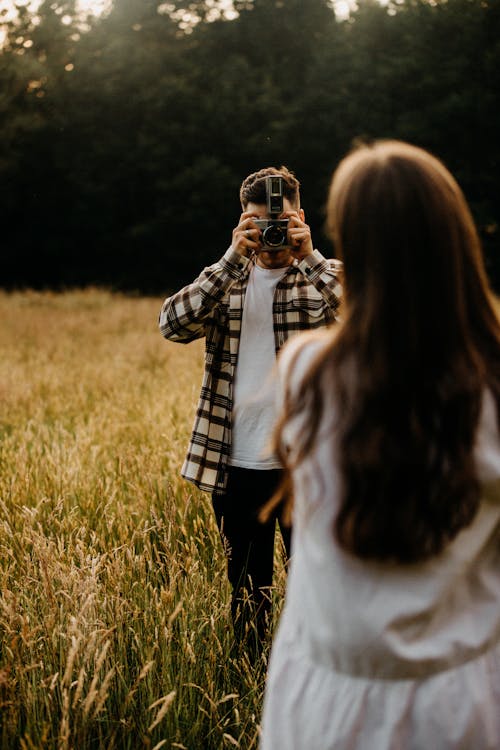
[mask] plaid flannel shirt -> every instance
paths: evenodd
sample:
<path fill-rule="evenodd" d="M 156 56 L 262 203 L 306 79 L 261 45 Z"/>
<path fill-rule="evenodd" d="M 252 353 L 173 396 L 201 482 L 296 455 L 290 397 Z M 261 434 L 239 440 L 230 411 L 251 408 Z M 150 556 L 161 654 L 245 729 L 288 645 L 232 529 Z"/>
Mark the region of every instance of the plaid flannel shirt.
<path fill-rule="evenodd" d="M 164 301 L 160 314 L 159 325 L 162 335 L 171 341 L 186 343 L 205 336 L 205 368 L 199 401 L 188 451 L 181 472 L 182 476 L 204 490 L 212 492 L 222 491 L 226 483 L 228 461 L 231 450 L 232 385 L 237 361 L 244 299 L 250 271 L 254 261 L 239 254 L 230 248 L 219 261 L 204 269 L 195 281 Z M 336 320 L 342 289 L 339 279 L 342 268 L 340 261 L 326 259 L 316 250 L 300 262 L 294 261 L 276 287 L 273 305 L 273 322 L 276 354 L 287 339 L 296 333 L 326 325 Z"/>

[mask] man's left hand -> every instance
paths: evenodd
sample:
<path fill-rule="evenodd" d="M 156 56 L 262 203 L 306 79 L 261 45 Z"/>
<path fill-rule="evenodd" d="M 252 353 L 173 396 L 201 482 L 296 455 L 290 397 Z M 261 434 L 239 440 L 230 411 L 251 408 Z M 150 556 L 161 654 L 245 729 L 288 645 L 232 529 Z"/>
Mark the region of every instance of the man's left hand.
<path fill-rule="evenodd" d="M 282 218 L 289 218 L 288 231 L 288 238 L 290 246 L 290 251 L 293 257 L 300 261 L 313 252 L 313 247 L 310 228 L 303 220 L 297 211 L 287 211 L 282 214 Z"/>

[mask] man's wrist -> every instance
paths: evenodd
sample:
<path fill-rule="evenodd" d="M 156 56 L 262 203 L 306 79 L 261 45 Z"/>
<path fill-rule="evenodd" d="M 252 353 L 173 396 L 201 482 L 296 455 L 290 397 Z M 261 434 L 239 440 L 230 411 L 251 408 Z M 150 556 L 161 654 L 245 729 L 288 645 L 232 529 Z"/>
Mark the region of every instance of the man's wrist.
<path fill-rule="evenodd" d="M 326 260 L 322 254 L 315 248 L 314 251 L 298 261 L 298 267 L 306 277 L 310 278 L 312 275 L 321 273 L 326 262 Z"/>
<path fill-rule="evenodd" d="M 242 270 L 246 268 L 250 261 L 250 258 L 242 254 L 234 249 L 231 245 L 223 256 L 223 260 L 228 263 Z"/>

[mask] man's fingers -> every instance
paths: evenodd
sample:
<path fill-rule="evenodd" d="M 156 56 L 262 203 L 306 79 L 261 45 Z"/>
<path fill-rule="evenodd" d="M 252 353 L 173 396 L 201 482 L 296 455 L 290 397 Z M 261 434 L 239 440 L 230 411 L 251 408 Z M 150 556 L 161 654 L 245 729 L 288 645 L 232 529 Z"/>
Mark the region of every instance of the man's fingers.
<path fill-rule="evenodd" d="M 296 211 L 286 211 L 281 214 L 280 218 L 290 219 L 289 220 L 289 221 L 297 225 L 304 225 L 304 223 L 301 219 L 298 212 Z"/>
<path fill-rule="evenodd" d="M 234 231 L 239 231 L 254 230 L 260 232 L 253 220 L 256 216 L 250 215 L 245 217 L 247 218 L 242 218 L 237 226 Z"/>
<path fill-rule="evenodd" d="M 251 212 L 243 212 L 240 217 L 239 223 L 238 227 L 239 226 L 252 219 L 257 218 L 256 214 Z"/>
<path fill-rule="evenodd" d="M 260 236 L 260 230 L 257 228 L 247 228 L 244 233 L 246 238 L 254 241 L 258 241 Z"/>
<path fill-rule="evenodd" d="M 251 248 L 255 248 L 258 246 L 260 237 L 260 230 L 256 228 L 246 228 L 242 233 L 243 239 L 247 246 Z"/>
<path fill-rule="evenodd" d="M 289 240 L 295 245 L 299 245 L 306 240 L 310 239 L 310 232 L 308 228 L 303 229 L 301 228 L 299 229 L 289 229 L 288 234 Z"/>
<path fill-rule="evenodd" d="M 233 232 L 233 248 L 246 255 L 251 251 L 258 249 L 260 242 L 260 230 L 253 223 L 250 218 L 246 218 L 235 229 Z"/>

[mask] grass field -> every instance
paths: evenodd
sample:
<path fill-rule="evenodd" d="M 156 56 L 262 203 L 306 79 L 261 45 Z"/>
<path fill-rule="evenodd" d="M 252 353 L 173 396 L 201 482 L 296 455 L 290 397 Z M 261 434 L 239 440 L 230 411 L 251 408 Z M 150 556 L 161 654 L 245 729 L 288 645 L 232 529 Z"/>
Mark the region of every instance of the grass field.
<path fill-rule="evenodd" d="M 248 750 L 257 746 L 267 652 L 254 665 L 243 650 L 234 650 L 223 554 L 208 497 L 180 479 L 179 472 L 192 423 L 201 375 L 203 351 L 200 341 L 185 347 L 162 340 L 156 324 L 161 299 L 129 298 L 96 290 L 63 293 L 0 293 L 0 737 L 1 749 L 172 748 L 198 750 L 239 747 Z M 279 572 L 275 597 L 280 603 L 285 576 Z"/>

